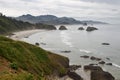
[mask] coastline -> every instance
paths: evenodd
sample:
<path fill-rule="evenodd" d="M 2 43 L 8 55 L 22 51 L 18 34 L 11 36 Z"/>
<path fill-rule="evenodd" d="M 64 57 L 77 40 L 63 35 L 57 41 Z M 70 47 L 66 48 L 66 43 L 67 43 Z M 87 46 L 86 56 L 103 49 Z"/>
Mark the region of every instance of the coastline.
<path fill-rule="evenodd" d="M 13 32 L 13 35 L 9 36 L 6 36 L 14 40 L 19 40 L 25 37 L 28 37 L 33 34 L 44 31 L 45 30 L 36 29 L 32 29 L 34 30 L 26 30 L 17 32 Z"/>
<path fill-rule="evenodd" d="M 38 33 L 44 31 L 48 31 L 46 30 L 35 29 L 31 30 L 27 30 L 16 32 L 11 33 L 14 35 L 8 36 L 7 37 L 12 39 L 15 40 L 21 40 L 21 39 L 26 37 L 26 38 L 36 33 Z M 51 76 L 48 77 L 52 80 L 52 79 L 59 80 L 74 80 L 67 75 L 63 77 L 56 76 L 52 75 L 54 76 L 49 77 Z"/>
<path fill-rule="evenodd" d="M 14 35 L 10 36 L 11 39 L 18 40 L 22 40 L 20 39 L 27 37 L 25 38 L 29 37 L 29 36 L 39 32 L 46 31 L 48 30 L 33 29 L 35 30 L 28 30 L 16 32 L 13 32 Z M 78 72 L 82 78 L 86 80 L 90 80 L 90 74 L 89 72 L 86 76 L 86 74 L 83 70 L 83 67 L 81 71 L 81 68 L 79 73 L 78 71 L 80 70 L 74 72 L 78 73 L 76 72 Z M 54 76 L 57 80 L 64 80 L 62 79 L 67 80 L 73 80 L 68 76 L 62 77 L 62 78 Z M 83 65 L 82 64 L 82 66 L 83 66 Z M 88 77 L 87 78 L 87 76 L 88 76 Z M 52 76 L 52 78 L 53 78 L 53 77 Z"/>

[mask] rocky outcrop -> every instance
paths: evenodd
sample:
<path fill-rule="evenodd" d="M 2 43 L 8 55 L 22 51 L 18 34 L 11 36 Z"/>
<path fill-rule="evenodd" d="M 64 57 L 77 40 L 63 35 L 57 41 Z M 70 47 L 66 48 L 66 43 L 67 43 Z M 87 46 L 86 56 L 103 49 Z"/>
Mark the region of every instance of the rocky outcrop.
<path fill-rule="evenodd" d="M 85 55 L 83 56 L 79 56 L 82 58 L 89 58 L 89 56 Z"/>
<path fill-rule="evenodd" d="M 83 80 L 83 78 L 76 73 L 74 72 L 68 72 L 68 74 L 67 72 L 68 76 L 74 80 Z"/>
<path fill-rule="evenodd" d="M 108 65 L 112 66 L 112 63 L 106 63 L 106 65 Z"/>
<path fill-rule="evenodd" d="M 78 69 L 79 68 L 81 68 L 81 65 L 70 65 L 69 70 L 70 71 L 74 71 Z"/>
<path fill-rule="evenodd" d="M 91 56 L 91 58 L 89 59 L 99 61 L 102 59 L 100 58 L 96 58 L 98 57 Z"/>
<path fill-rule="evenodd" d="M 88 26 L 86 30 L 87 31 L 91 32 L 90 31 L 98 30 L 98 28 Z"/>
<path fill-rule="evenodd" d="M 91 80 L 115 80 L 115 78 L 108 72 L 103 71 L 103 69 L 102 68 L 98 66 L 86 65 L 84 67 L 85 70 L 90 70 L 91 72 L 90 77 L 91 75 Z"/>
<path fill-rule="evenodd" d="M 102 68 L 98 66 L 86 65 L 84 66 L 84 70 L 89 70 L 93 71 L 94 70 L 98 71 L 102 71 Z"/>
<path fill-rule="evenodd" d="M 37 46 L 39 46 L 39 43 L 37 42 L 34 44 Z"/>
<path fill-rule="evenodd" d="M 92 63 L 88 65 L 94 66 L 95 65 L 99 65 L 97 64 Z"/>
<path fill-rule="evenodd" d="M 66 30 L 68 29 L 64 26 L 60 26 L 59 30 Z"/>
<path fill-rule="evenodd" d="M 105 64 L 105 61 L 100 61 L 99 64 Z"/>
<path fill-rule="evenodd" d="M 91 80 L 115 80 L 115 78 L 108 72 L 103 71 L 99 71 L 93 70 L 95 71 L 91 71 Z"/>
<path fill-rule="evenodd" d="M 70 53 L 72 51 L 68 50 L 64 50 L 66 51 L 60 51 L 63 53 Z"/>
<path fill-rule="evenodd" d="M 108 43 L 102 43 L 102 45 L 111 45 Z"/>
<path fill-rule="evenodd" d="M 78 30 L 84 30 L 84 28 L 83 27 L 79 27 Z"/>

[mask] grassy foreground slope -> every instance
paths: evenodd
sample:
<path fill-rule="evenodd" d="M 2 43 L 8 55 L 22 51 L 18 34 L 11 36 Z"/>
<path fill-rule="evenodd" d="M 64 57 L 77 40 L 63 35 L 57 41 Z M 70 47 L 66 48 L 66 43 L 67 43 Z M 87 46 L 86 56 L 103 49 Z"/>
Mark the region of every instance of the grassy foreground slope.
<path fill-rule="evenodd" d="M 39 47 L 23 42 L 19 41 L 15 41 L 5 37 L 0 36 L 0 80 L 44 80 L 50 77 L 47 77 L 54 74 L 61 76 L 65 74 L 66 74 L 67 70 L 66 68 L 69 66 L 69 61 L 66 57 L 60 56 L 44 50 Z"/>

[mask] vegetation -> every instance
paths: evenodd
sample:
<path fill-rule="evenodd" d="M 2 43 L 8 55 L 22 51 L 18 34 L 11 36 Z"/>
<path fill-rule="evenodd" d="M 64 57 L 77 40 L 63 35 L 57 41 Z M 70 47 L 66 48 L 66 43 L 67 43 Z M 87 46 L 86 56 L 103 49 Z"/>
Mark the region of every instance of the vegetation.
<path fill-rule="evenodd" d="M 10 66 L 12 69 L 18 70 L 18 65 L 15 63 L 11 63 Z"/>
<path fill-rule="evenodd" d="M 13 31 L 22 30 L 28 29 L 32 29 L 32 27 L 33 25 L 27 22 L 17 21 L 14 19 L 3 16 L 0 16 L 0 34 L 8 34 Z"/>
<path fill-rule="evenodd" d="M 11 34 L 11 32 L 16 31 L 24 30 L 31 29 L 42 29 L 53 30 L 57 29 L 52 25 L 40 24 L 32 24 L 27 22 L 19 21 L 16 20 L 12 18 L 4 16 L 5 15 L 0 15 L 0 34 Z"/>
<path fill-rule="evenodd" d="M 62 56 L 57 55 L 50 52 L 44 50 L 39 47 L 23 42 L 19 41 L 15 41 L 5 37 L 0 36 L 0 57 L 1 57 L 8 61 L 10 63 L 7 63 L 11 68 L 17 72 L 16 75 L 14 72 L 14 74 L 10 72 L 6 74 L 2 75 L 1 74 L 1 70 L 0 73 L 0 77 L 4 78 L 6 78 L 4 79 L 2 80 L 7 80 L 9 79 L 6 79 L 8 76 L 10 80 L 34 80 L 32 79 L 41 80 L 41 79 L 44 80 L 48 75 L 52 75 L 54 73 L 59 75 L 63 75 L 66 74 L 67 70 L 66 68 L 69 66 L 69 62 L 67 58 Z M 2 65 L 1 63 L 0 68 Z M 6 75 L 7 77 L 5 77 Z"/>

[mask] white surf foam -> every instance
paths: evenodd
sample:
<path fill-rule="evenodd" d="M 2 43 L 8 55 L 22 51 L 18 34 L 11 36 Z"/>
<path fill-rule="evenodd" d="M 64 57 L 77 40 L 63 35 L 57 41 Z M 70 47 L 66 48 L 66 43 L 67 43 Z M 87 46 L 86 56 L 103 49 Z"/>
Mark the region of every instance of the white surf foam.
<path fill-rule="evenodd" d="M 92 53 L 92 52 L 84 49 L 80 49 L 80 52 L 88 53 Z"/>
<path fill-rule="evenodd" d="M 72 43 L 70 42 L 71 38 L 70 38 L 68 33 L 64 31 L 61 31 L 60 35 L 61 35 L 62 42 L 69 46 L 69 47 L 73 47 Z"/>
<path fill-rule="evenodd" d="M 113 63 L 112 62 L 113 66 L 114 66 L 118 68 L 120 68 L 120 65 Z"/>

